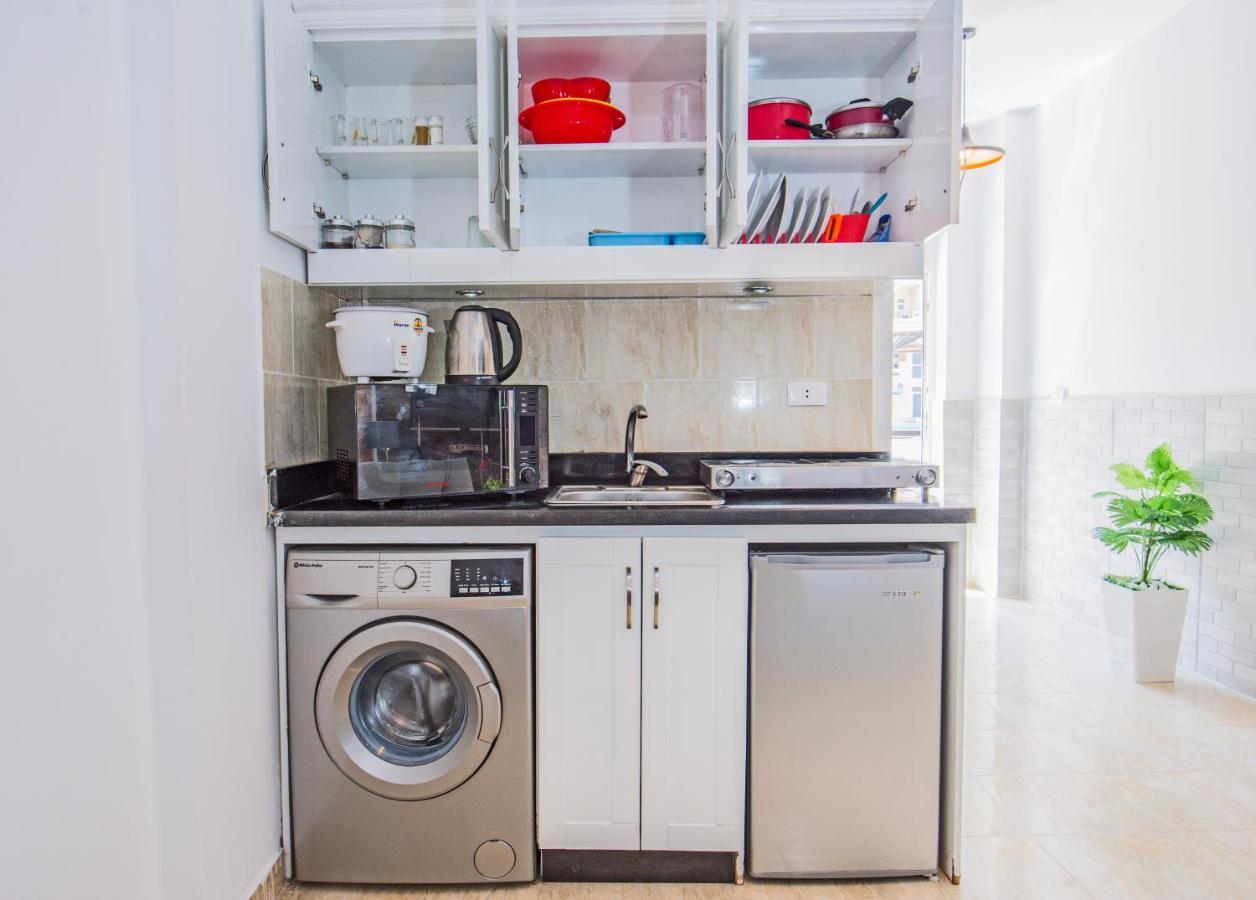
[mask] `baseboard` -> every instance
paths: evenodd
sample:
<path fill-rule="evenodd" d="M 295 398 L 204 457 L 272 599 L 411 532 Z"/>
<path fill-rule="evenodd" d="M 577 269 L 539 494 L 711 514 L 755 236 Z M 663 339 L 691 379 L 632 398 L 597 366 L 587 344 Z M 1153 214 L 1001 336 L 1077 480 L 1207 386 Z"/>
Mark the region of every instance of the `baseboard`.
<path fill-rule="evenodd" d="M 278 900 L 285 883 L 283 868 L 283 855 L 281 850 L 273 861 L 261 871 L 254 881 L 255 886 L 248 896 L 248 900 Z"/>
<path fill-rule="evenodd" d="M 567 850 L 541 850 L 540 880 L 555 882 L 659 882 L 682 883 L 736 883 L 737 852 Z"/>

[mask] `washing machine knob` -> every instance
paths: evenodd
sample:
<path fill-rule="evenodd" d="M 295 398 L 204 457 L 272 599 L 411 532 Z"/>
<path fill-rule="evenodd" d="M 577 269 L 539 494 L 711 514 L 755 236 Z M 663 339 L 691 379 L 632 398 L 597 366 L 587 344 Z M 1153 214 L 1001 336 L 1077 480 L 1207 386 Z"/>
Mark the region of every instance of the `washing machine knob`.
<path fill-rule="evenodd" d="M 394 583 L 399 589 L 406 590 L 414 586 L 417 580 L 417 575 L 414 569 L 408 565 L 402 565 L 394 571 L 393 579 Z"/>
<path fill-rule="evenodd" d="M 735 478 L 734 473 L 726 469 L 718 472 L 715 479 L 717 487 L 724 488 L 730 487 L 734 482 Z"/>

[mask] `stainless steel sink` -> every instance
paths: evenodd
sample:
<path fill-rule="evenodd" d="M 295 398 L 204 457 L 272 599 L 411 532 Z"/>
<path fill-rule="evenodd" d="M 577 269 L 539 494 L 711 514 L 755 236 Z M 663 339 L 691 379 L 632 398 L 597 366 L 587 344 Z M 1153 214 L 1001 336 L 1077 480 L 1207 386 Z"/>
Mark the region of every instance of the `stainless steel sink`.
<path fill-rule="evenodd" d="M 725 500 L 701 485 L 684 486 L 658 485 L 637 487 L 594 485 L 570 485 L 557 488 L 546 498 L 545 505 L 553 507 L 718 507 L 724 505 Z"/>

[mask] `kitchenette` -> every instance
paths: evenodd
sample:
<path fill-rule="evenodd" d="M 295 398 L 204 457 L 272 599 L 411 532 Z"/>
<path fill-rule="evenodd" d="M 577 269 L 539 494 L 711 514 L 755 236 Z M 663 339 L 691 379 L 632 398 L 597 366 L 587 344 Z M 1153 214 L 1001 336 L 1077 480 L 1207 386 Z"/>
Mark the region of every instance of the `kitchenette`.
<path fill-rule="evenodd" d="M 270 522 L 274 525 L 284 717 L 285 866 L 296 881 L 423 884 L 530 881 L 740 881 L 744 879 L 959 875 L 965 536 L 973 511 L 937 501 L 938 467 L 873 450 L 666 449 L 672 408 L 633 403 L 604 425 L 617 436 L 614 451 L 590 428 L 556 428 L 555 401 L 573 385 L 513 383 L 531 349 L 532 333 L 503 308 L 463 304 L 441 317 L 413 306 L 341 304 L 319 337 L 331 341 L 346 383 L 325 387 L 323 459 L 272 469 Z M 792 304 L 875 304 L 858 294 Z M 432 360 L 428 342 L 441 335 L 444 358 Z M 398 364 L 424 375 L 399 379 Z M 537 356 L 555 355 L 540 337 Z"/>
<path fill-rule="evenodd" d="M 274 530 L 280 672 L 284 874 L 295 882 L 449 884 L 921 877 L 960 880 L 965 539 L 974 510 L 940 499 L 941 469 L 922 451 L 921 303 L 925 239 L 955 221 L 959 166 L 959 3 L 948 0 L 876 5 L 691 1 L 633 7 L 486 1 L 377 9 L 368 20 L 331 1 L 274 0 L 266 16 L 270 230 L 308 251 L 305 282 L 266 271 L 262 280 L 268 519 Z M 903 450 L 900 412 L 917 422 L 914 450 Z"/>

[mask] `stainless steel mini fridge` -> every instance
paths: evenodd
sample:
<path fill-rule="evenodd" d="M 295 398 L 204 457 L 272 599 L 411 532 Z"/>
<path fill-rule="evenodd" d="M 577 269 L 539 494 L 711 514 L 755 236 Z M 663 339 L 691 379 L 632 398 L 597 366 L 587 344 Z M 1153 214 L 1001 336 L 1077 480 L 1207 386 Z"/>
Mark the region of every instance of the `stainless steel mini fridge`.
<path fill-rule="evenodd" d="M 937 549 L 900 549 L 756 554 L 752 557 L 748 870 L 759 878 L 806 878 L 928 874 L 938 870 L 939 844 L 944 556 Z"/>

